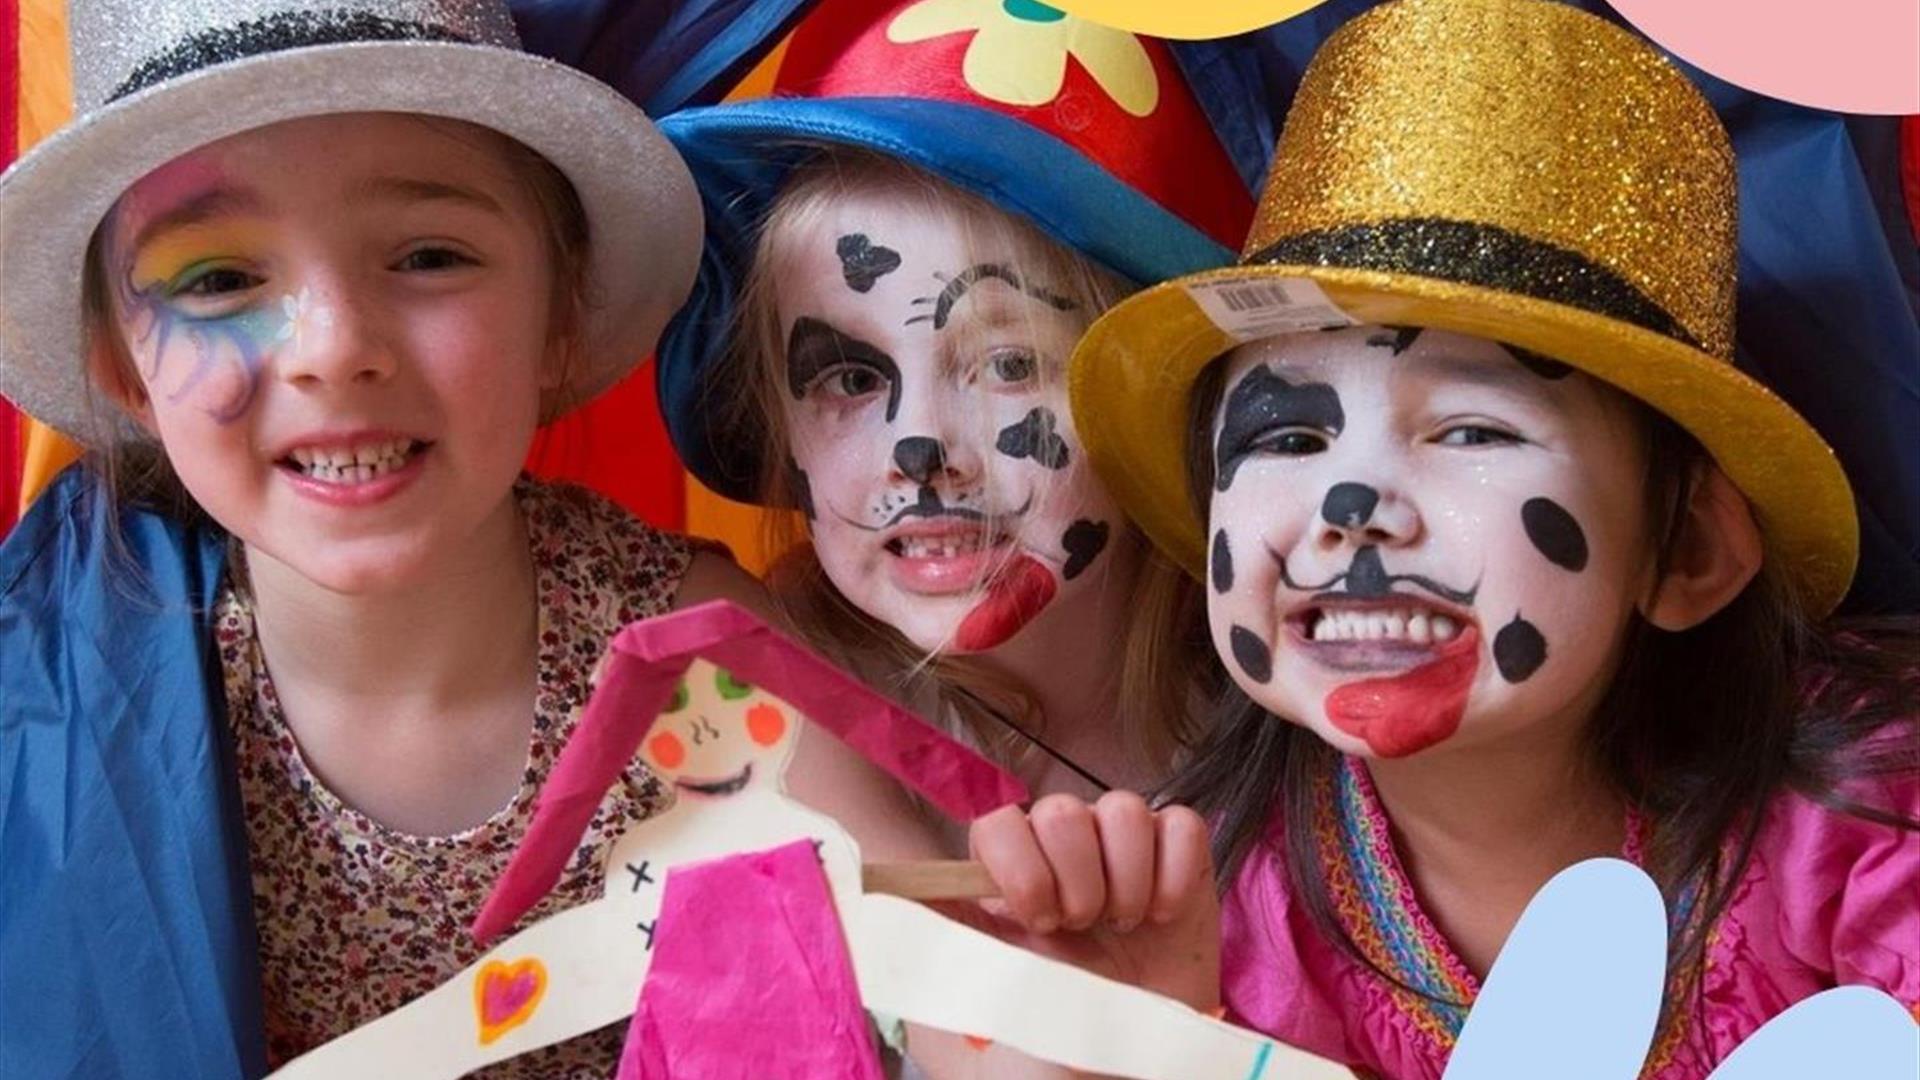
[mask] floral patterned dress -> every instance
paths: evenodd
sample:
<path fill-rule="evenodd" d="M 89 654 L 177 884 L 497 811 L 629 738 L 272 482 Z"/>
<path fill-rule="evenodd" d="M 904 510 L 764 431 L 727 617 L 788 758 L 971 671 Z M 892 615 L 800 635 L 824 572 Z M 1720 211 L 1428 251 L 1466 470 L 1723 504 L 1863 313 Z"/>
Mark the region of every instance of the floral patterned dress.
<path fill-rule="evenodd" d="M 667 611 L 693 555 L 687 540 L 656 531 L 587 490 L 524 480 L 514 489 L 530 535 L 538 601 L 538 683 L 530 742 L 520 788 L 507 804 L 474 828 L 448 836 L 414 836 L 384 826 L 345 804 L 310 772 L 285 720 L 259 644 L 240 560 L 220 602 L 217 632 L 248 832 L 270 1061 L 274 1066 L 394 1009 L 441 984 L 483 954 L 466 930 L 530 823 L 536 794 L 569 735 L 607 641 L 624 624 Z M 602 802 L 559 885 L 524 921 L 528 923 L 599 896 L 604 853 L 625 829 L 671 804 L 663 785 L 636 760 Z M 475 1075 L 524 1078 L 605 1078 L 617 1063 L 624 1023 L 496 1065 Z"/>

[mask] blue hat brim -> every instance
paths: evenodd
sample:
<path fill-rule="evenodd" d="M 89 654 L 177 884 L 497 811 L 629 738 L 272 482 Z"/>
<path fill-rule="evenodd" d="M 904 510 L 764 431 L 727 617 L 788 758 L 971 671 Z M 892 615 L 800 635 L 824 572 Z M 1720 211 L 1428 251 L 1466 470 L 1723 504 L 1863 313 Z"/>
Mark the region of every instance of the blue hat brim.
<path fill-rule="evenodd" d="M 759 440 L 709 428 L 725 389 L 710 383 L 734 326 L 734 307 L 761 221 L 792 169 L 825 144 L 872 150 L 925 170 L 1035 224 L 1043 233 L 1135 283 L 1147 284 L 1231 263 L 1235 254 L 1062 141 L 1027 124 L 980 106 L 905 98 L 774 98 L 685 110 L 659 121 L 659 128 L 684 156 L 694 175 L 706 212 L 706 237 L 699 275 L 690 300 L 669 324 L 658 351 L 657 390 L 668 432 L 687 469 L 706 486 L 732 499 L 756 503 L 762 471 Z"/>

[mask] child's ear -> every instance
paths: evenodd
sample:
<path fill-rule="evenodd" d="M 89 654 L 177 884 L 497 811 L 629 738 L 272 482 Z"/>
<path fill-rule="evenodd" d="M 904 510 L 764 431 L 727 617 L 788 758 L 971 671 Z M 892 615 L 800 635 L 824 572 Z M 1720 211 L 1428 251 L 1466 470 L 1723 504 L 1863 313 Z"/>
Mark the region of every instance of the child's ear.
<path fill-rule="evenodd" d="M 116 342 L 95 334 L 90 336 L 87 359 L 89 373 L 95 386 L 114 404 L 151 435 L 158 439 L 157 425 L 147 389 L 135 374 L 130 360 Z"/>
<path fill-rule="evenodd" d="M 1710 463 L 1698 469 L 1677 529 L 1664 576 L 1656 583 L 1651 595 L 1640 604 L 1641 613 L 1651 624 L 1668 631 L 1681 631 L 1700 624 L 1733 601 L 1758 572 L 1765 554 L 1760 533 L 1746 499 L 1719 467 Z"/>

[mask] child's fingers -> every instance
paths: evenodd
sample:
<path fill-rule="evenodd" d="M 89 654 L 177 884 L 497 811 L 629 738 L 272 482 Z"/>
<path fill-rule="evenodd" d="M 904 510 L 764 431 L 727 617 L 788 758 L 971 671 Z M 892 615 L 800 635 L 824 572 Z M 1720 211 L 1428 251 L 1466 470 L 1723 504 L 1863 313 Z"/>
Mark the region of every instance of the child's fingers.
<path fill-rule="evenodd" d="M 1156 865 L 1157 828 L 1152 811 L 1141 796 L 1133 792 L 1114 790 L 1103 795 L 1093 807 L 1105 869 L 1106 895 L 1106 921 L 1111 928 L 1123 933 L 1134 928 L 1145 918 L 1153 896 Z"/>
<path fill-rule="evenodd" d="M 990 909 L 1033 929 L 1052 930 L 1059 918 L 1057 892 L 1052 870 L 1025 811 L 1011 804 L 973 821 L 969 831 L 969 844 L 973 857 L 983 863 L 999 889 L 1001 900 L 990 904 Z"/>
<path fill-rule="evenodd" d="M 1057 794 L 1040 798 L 1030 813 L 1034 833 L 1051 866 L 1058 899 L 1057 925 L 1073 930 L 1085 930 L 1099 918 L 1107 903 L 1106 884 L 1099 836 L 1092 810 L 1079 798 Z M 1034 929 L 1045 933 L 1054 928 L 1037 919 L 1029 924 Z"/>
<path fill-rule="evenodd" d="M 1179 916 L 1198 899 L 1209 897 L 1213 886 L 1208 830 L 1199 815 L 1189 808 L 1175 805 L 1163 808 L 1154 814 L 1158 844 L 1154 893 L 1149 916 L 1156 923 L 1164 924 Z"/>

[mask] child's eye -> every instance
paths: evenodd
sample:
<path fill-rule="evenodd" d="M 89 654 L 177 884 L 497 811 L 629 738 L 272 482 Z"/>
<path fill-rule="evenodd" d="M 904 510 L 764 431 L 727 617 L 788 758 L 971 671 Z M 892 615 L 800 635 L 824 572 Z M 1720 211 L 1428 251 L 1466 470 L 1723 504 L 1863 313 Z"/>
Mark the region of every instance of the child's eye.
<path fill-rule="evenodd" d="M 176 297 L 191 297 L 212 298 L 225 296 L 249 290 L 263 283 L 263 279 L 236 267 L 214 267 L 191 276 L 174 287 L 172 295 Z"/>
<path fill-rule="evenodd" d="M 427 272 L 442 271 L 476 264 L 476 260 L 458 251 L 442 246 L 427 246 L 410 251 L 395 264 L 394 269 L 415 272 Z"/>
<path fill-rule="evenodd" d="M 830 397 L 853 400 L 879 392 L 884 387 L 885 379 L 880 373 L 864 365 L 847 363 L 837 366 L 821 374 L 813 386 Z"/>
<path fill-rule="evenodd" d="M 1467 447 L 1513 445 L 1525 441 L 1521 437 L 1507 430 L 1482 424 L 1461 424 L 1446 428 L 1434 442 L 1441 445 Z"/>
<path fill-rule="evenodd" d="M 997 352 L 990 357 L 990 366 L 995 378 L 1006 384 L 1017 384 L 1027 382 L 1034 377 L 1037 367 L 1037 361 L 1034 355 L 1029 351 L 1008 349 Z"/>
<path fill-rule="evenodd" d="M 1291 427 L 1261 435 L 1252 445 L 1252 449 L 1259 452 L 1284 456 L 1306 456 L 1321 453 L 1329 448 L 1329 441 L 1322 432 L 1305 428 Z"/>

